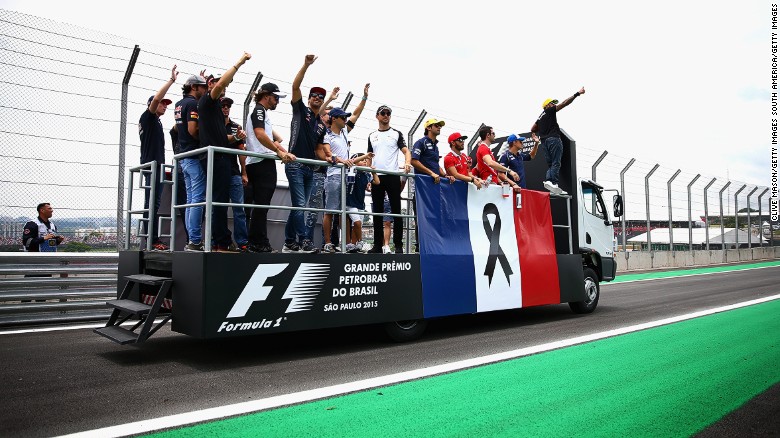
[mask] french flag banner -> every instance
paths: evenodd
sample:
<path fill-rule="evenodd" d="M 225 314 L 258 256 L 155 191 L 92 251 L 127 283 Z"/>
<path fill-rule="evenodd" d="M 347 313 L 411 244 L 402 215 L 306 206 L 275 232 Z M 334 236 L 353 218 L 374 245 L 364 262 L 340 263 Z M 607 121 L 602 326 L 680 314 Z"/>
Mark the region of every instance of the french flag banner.
<path fill-rule="evenodd" d="M 495 185 L 477 190 L 475 186 L 458 181 L 452 185 L 445 180 L 436 185 L 430 177 L 416 177 L 416 204 L 418 220 L 421 275 L 423 295 L 423 313 L 426 318 L 440 316 L 517 308 L 525 306 L 560 302 L 558 274 L 549 204 L 549 194 L 526 190 L 511 192 L 505 198 L 501 187 Z M 528 208 L 523 210 L 523 199 Z"/>

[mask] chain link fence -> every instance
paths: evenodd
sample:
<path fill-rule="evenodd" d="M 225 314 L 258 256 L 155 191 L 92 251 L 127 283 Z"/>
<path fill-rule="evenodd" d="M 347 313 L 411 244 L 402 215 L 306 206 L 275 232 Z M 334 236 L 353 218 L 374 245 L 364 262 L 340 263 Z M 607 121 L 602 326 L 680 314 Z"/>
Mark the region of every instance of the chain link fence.
<path fill-rule="evenodd" d="M 143 192 L 135 187 L 132 206 L 127 205 L 120 181 L 127 181 L 127 169 L 139 164 L 140 150 L 137 122 L 149 98 L 166 82 L 175 63 L 180 77 L 165 96 L 176 103 L 181 97 L 181 86 L 188 76 L 203 71 L 220 74 L 235 62 L 175 49 L 150 45 L 142 45 L 127 86 L 126 124 L 122 124 L 122 84 L 137 41 L 37 17 L 0 9 L 0 64 L 5 72 L 0 79 L 4 92 L 0 96 L 0 159 L 4 165 L 0 180 L 0 251 L 20 251 L 23 224 L 36 216 L 36 204 L 49 201 L 56 212 L 52 219 L 68 242 L 60 250 L 85 251 L 116 251 L 125 210 L 143 208 Z M 718 195 L 729 179 L 720 177 L 708 188 L 706 199 L 702 188 L 714 178 L 702 175 L 693 186 L 690 207 L 686 187 L 696 174 L 684 171 L 669 186 L 667 182 L 676 169 L 659 168 L 649 179 L 649 202 L 644 189 L 644 180 L 654 164 L 636 162 L 626 174 L 625 187 L 628 238 L 668 223 L 670 210 L 674 227 L 685 226 L 691 213 L 698 226 L 711 221 L 721 207 Z M 466 117 L 440 108 L 414 109 L 397 102 L 377 102 L 368 98 L 363 118 L 351 133 L 352 152 L 366 152 L 368 134 L 377 128 L 372 117 L 379 105 L 388 104 L 393 108 L 393 127 L 405 133 L 405 138 L 418 138 L 423 134 L 417 123 L 423 115 L 447 120 L 447 128 L 474 137 L 481 123 L 458 120 Z M 245 104 L 254 84 L 270 81 L 289 92 L 292 78 L 275 77 L 272 71 L 263 72 L 240 70 L 226 93 L 235 101 L 230 117 L 243 126 L 245 114 L 255 103 Z M 613 189 L 621 186 L 620 173 L 630 158 L 610 155 L 598 166 L 598 182 Z M 749 185 L 738 197 L 739 210 L 748 206 L 746 196 L 753 191 L 749 207 L 768 215 L 768 197 L 757 199 L 764 189 Z M 587 177 L 603 151 L 579 144 L 578 171 L 581 177 Z M 291 107 L 283 104 L 272 113 L 273 124 L 288 143 Z M 735 192 L 745 184 L 733 181 L 723 199 L 725 213 L 734 223 Z M 173 125 L 173 104 L 161 120 L 166 133 Z M 170 138 L 166 138 L 166 156 L 169 164 L 173 155 Z M 131 243 L 138 246 L 137 223 L 132 224 Z M 343 89 L 334 106 L 342 106 L 349 93 Z M 706 203 L 709 208 L 709 217 L 702 221 Z M 753 216 L 753 227 L 764 221 Z M 281 167 L 277 173 L 283 182 L 285 173 Z M 121 132 L 127 140 L 124 147 L 120 144 Z M 353 107 L 363 90 L 351 90 L 357 95 Z M 739 217 L 740 228 L 748 225 Z M 495 131 L 510 132 L 497 126 Z"/>

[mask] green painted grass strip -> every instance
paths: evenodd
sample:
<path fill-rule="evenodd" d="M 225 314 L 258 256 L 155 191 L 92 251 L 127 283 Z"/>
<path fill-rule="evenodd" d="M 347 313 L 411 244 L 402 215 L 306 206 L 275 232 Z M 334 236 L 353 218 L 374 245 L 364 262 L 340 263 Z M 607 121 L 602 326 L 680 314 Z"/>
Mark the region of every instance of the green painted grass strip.
<path fill-rule="evenodd" d="M 780 380 L 780 304 L 779 300 L 670 325 L 504 362 L 344 396 L 207 423 L 155 434 L 159 437 L 204 436 L 250 437 L 301 436 L 334 437 L 424 436 L 428 437 L 525 436 L 688 436 L 708 426 Z"/>
<path fill-rule="evenodd" d="M 701 268 L 666 271 L 660 271 L 632 274 L 618 274 L 616 278 L 612 283 L 650 279 L 675 277 L 680 276 L 699 274 L 735 271 L 765 267 L 780 266 L 780 260 L 774 260 L 763 262 L 746 264 L 719 266 Z"/>

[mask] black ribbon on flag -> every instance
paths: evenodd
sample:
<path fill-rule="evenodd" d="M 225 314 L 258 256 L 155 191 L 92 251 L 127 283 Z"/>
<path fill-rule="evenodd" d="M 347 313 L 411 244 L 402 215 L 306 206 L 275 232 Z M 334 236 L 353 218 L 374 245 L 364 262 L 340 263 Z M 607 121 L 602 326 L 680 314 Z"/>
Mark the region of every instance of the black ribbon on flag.
<path fill-rule="evenodd" d="M 483 226 L 490 244 L 489 249 L 489 255 L 484 274 L 488 276 L 489 286 L 492 282 L 492 278 L 495 270 L 496 261 L 499 261 L 507 279 L 508 284 L 510 284 L 510 276 L 513 272 L 507 258 L 500 245 L 501 219 L 498 209 L 494 203 L 489 203 L 484 206 L 482 218 L 483 222 Z M 495 215 L 495 220 L 494 227 L 491 226 L 487 216 L 491 214 Z"/>

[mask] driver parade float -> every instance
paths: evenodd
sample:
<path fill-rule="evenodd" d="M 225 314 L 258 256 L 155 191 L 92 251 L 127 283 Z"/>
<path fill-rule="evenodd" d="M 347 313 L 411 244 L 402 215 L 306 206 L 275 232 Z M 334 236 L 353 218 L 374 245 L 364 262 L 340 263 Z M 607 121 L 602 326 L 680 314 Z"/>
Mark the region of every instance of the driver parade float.
<path fill-rule="evenodd" d="M 422 335 L 429 319 L 566 302 L 575 313 L 592 313 L 599 302 L 599 282 L 614 280 L 617 268 L 613 256 L 613 226 L 602 196 L 604 189 L 593 181 L 576 177 L 576 143 L 562 131 L 564 145 L 559 186 L 571 195 L 554 195 L 541 188 L 547 166 L 543 157 L 524 163 L 529 189 L 510 189 L 495 185 L 480 189 L 460 181 L 435 184 L 430 176 L 415 177 L 420 254 L 362 254 L 244 253 L 129 250 L 130 214 L 143 214 L 145 210 L 128 210 L 126 250 L 119 254 L 118 299 L 106 303 L 114 310 L 106 326 L 94 331 L 120 344 L 141 343 L 169 321 L 173 331 L 203 339 L 219 338 L 382 323 L 388 335 L 396 341 L 409 341 Z M 211 178 L 207 182 L 205 244 L 210 238 Z M 190 154 L 208 152 L 209 163 L 217 152 L 265 156 L 237 150 L 208 147 Z M 164 186 L 162 212 L 170 214 L 170 193 L 164 193 L 181 182 L 174 179 Z M 133 168 L 133 172 L 158 175 L 155 162 Z M 183 246 L 185 238 L 179 238 L 168 216 L 174 248 Z M 618 193 L 613 198 L 615 216 L 622 215 L 622 199 Z M 495 156 L 506 147 L 506 137 L 491 144 Z M 132 172 L 128 192 L 128 205 L 132 205 Z M 285 213 L 290 207 L 275 205 L 269 207 Z M 533 141 L 529 138 L 523 149 L 530 150 Z M 174 166 L 163 165 L 161 174 Z M 134 326 L 123 323 L 138 320 Z M 178 154 L 176 160 L 189 154 Z"/>

